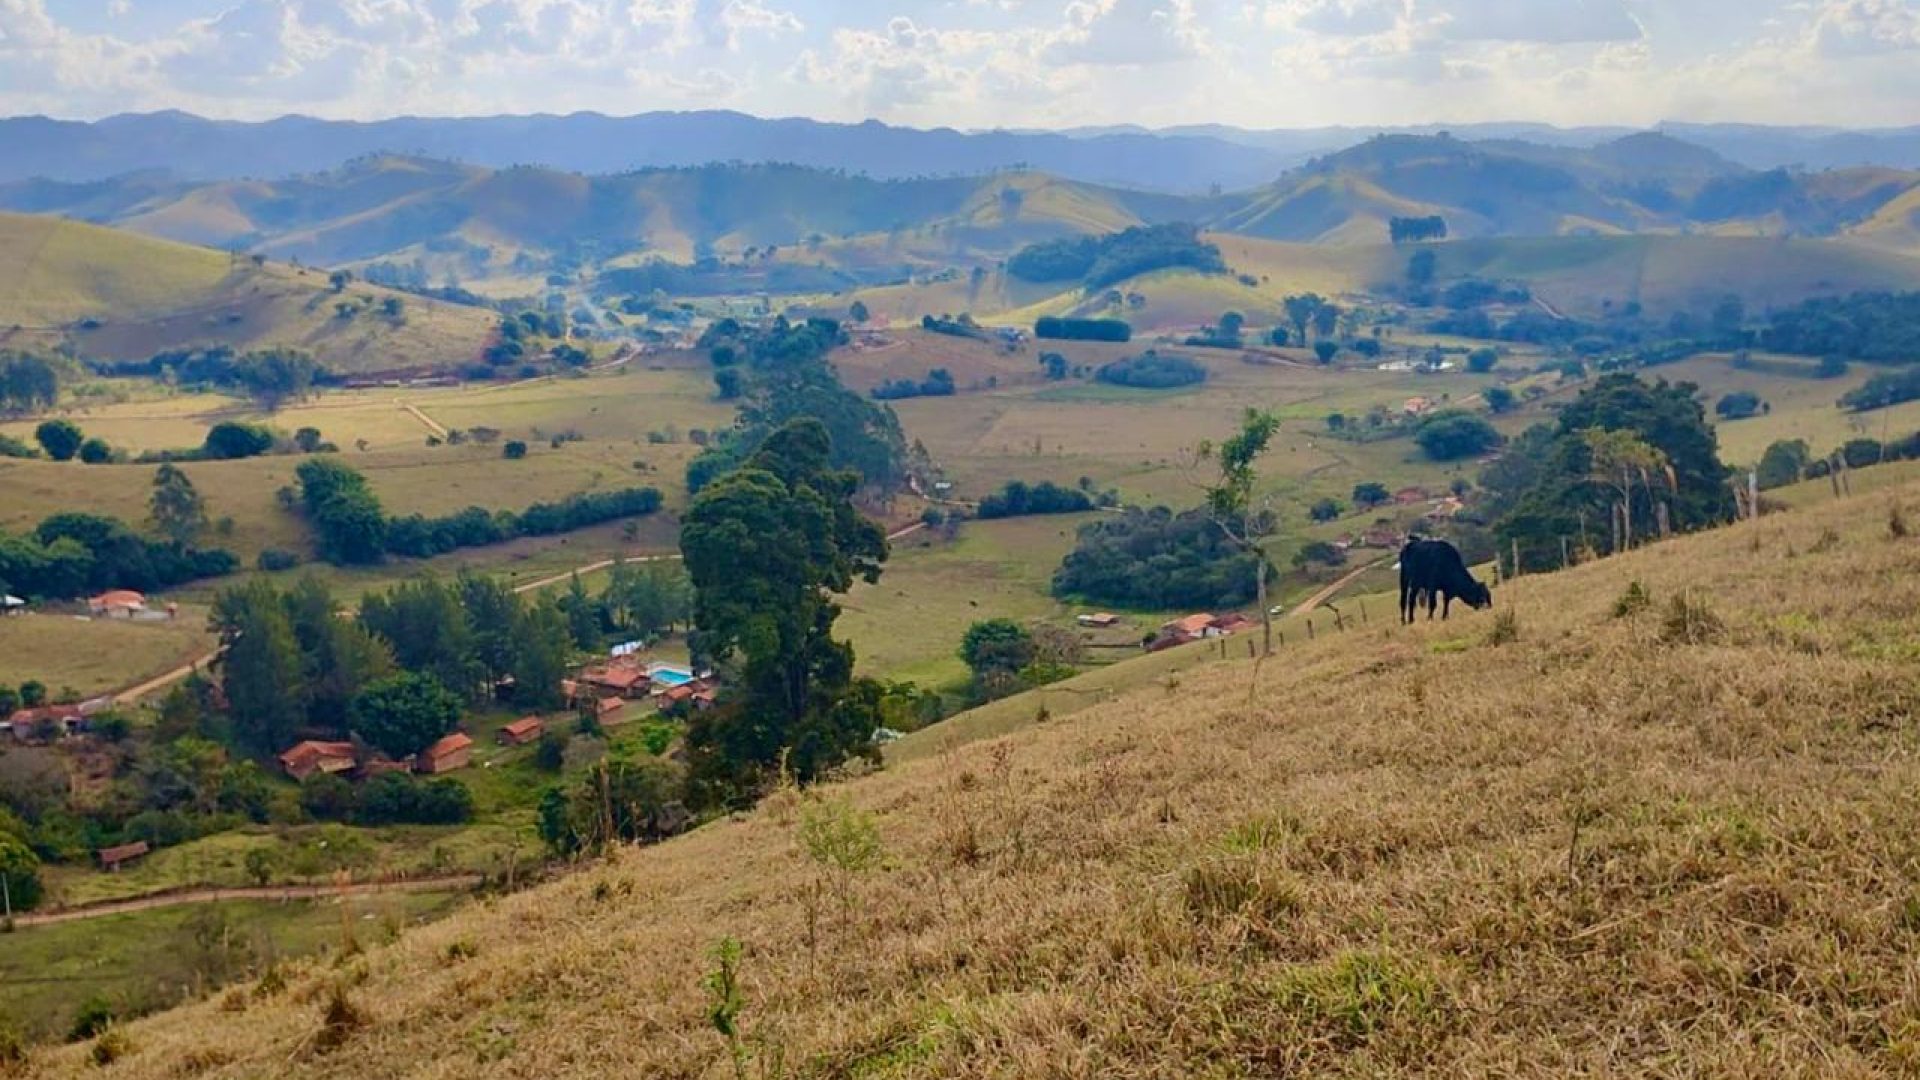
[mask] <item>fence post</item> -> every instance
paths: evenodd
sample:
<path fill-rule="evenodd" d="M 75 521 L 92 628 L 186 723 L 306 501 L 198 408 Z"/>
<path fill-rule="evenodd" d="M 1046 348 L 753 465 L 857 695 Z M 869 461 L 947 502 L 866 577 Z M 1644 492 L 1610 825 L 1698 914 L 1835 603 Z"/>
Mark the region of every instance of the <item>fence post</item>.
<path fill-rule="evenodd" d="M 1313 622 L 1310 616 L 1306 621 L 1307 635 L 1310 641 L 1313 639 L 1315 635 Z"/>
<path fill-rule="evenodd" d="M 1522 570 L 1518 538 L 1514 537 L 1512 543 L 1513 577 L 1517 578 L 1522 575 Z"/>
<path fill-rule="evenodd" d="M 1560 539 L 1560 544 L 1562 556 L 1562 570 L 1567 569 L 1570 564 L 1569 553 L 1569 539 L 1563 535 Z"/>

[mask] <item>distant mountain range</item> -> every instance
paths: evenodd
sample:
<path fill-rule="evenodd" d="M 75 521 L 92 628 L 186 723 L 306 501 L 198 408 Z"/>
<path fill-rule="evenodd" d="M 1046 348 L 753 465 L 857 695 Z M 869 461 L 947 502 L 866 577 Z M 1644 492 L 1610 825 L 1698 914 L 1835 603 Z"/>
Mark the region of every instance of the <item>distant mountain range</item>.
<path fill-rule="evenodd" d="M 891 180 L 794 165 L 710 165 L 589 175 L 532 165 L 502 169 L 423 157 L 367 156 L 335 169 L 278 180 L 190 180 L 151 171 L 92 181 L 29 180 L 0 184 L 0 209 L 68 216 L 175 240 L 326 265 L 404 264 L 416 283 L 516 278 L 537 289 L 546 275 L 660 259 L 683 264 L 714 256 L 788 267 L 857 272 L 851 280 L 869 283 L 927 270 L 992 263 L 1037 240 L 1174 220 L 1256 238 L 1318 244 L 1383 244 L 1393 217 L 1443 217 L 1453 238 L 1646 234 L 1841 237 L 1920 255 L 1920 172 L 1867 166 L 1810 173 L 1751 169 L 1705 147 L 1661 134 L 1638 133 L 1588 147 L 1447 136 L 1385 135 L 1312 160 L 1267 183 L 1221 194 L 1160 194 L 1028 171 L 945 178 Z"/>
<path fill-rule="evenodd" d="M 1518 140 L 1544 146 L 1590 149 L 1634 133 L 1628 128 L 1563 129 L 1523 123 L 1368 129 L 1251 130 L 1211 125 L 1152 131 L 1134 128 L 975 132 L 753 117 L 733 112 L 708 111 L 613 117 L 596 114 L 446 118 L 401 118 L 363 123 L 292 117 L 257 123 L 214 121 L 178 112 L 120 115 L 89 123 L 26 117 L 0 120 L 0 182 L 38 178 L 70 182 L 96 181 L 136 172 L 160 171 L 185 180 L 277 179 L 329 170 L 346 160 L 372 155 L 407 155 L 493 168 L 527 165 L 591 174 L 729 162 L 798 164 L 890 179 L 976 175 L 1008 169 L 1031 169 L 1086 183 L 1191 194 L 1256 187 L 1310 160 L 1378 134 L 1435 135 L 1446 129 L 1461 140 Z M 1660 130 L 1752 169 L 1920 168 L 1920 127 L 1867 131 L 1673 123 Z"/>

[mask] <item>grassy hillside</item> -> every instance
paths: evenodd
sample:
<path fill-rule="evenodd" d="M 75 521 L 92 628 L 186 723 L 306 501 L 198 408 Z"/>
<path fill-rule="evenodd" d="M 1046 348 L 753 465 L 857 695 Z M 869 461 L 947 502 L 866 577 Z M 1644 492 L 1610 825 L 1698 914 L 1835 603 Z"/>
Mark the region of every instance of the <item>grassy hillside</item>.
<path fill-rule="evenodd" d="M 459 366 L 476 360 L 497 320 L 486 311 L 410 296 L 400 297 L 404 306 L 400 319 L 379 315 L 378 307 L 395 293 L 358 283 L 335 295 L 324 271 L 270 264 L 262 265 L 215 250 L 183 245 L 53 217 L 0 214 L 0 328 L 0 347 L 70 345 L 81 357 L 120 360 L 142 359 L 164 350 L 225 345 L 241 350 L 283 346 L 309 350 L 325 367 L 340 372 Z M 335 308 L 346 301 L 365 308 L 350 318 L 342 318 Z"/>
<path fill-rule="evenodd" d="M 1917 922 L 1911 651 L 1903 628 L 1920 596 L 1913 541 L 1889 539 L 1883 494 L 1701 536 L 1501 589 L 1498 613 L 1291 642 L 1282 664 L 1198 663 L 1157 685 L 993 741 L 961 746 L 608 860 L 560 883 L 472 909 L 358 957 L 294 967 L 286 991 L 228 996 L 127 1026 L 116 1076 L 727 1075 L 730 1065 L 703 986 L 722 938 L 741 942 L 737 1001 L 743 1068 L 822 1076 L 1211 1076 L 1452 1074 L 1874 1075 L 1912 1070 L 1918 993 L 1908 974 Z M 869 870 L 830 871 L 807 856 L 797 822 L 869 816 L 885 857 Z M 88 1075 L 86 1047 L 36 1060 L 45 1075 Z M 1623 619 L 1611 609 L 1631 580 L 1652 592 L 1652 609 Z"/>

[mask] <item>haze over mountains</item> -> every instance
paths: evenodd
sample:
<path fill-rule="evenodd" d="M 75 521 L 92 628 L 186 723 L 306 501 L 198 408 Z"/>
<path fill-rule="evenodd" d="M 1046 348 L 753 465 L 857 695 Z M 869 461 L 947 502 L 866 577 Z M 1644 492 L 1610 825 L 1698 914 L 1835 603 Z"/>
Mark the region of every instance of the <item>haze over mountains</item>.
<path fill-rule="evenodd" d="M 684 263 L 714 255 L 865 271 L 856 280 L 897 280 L 913 269 L 995 261 L 1034 241 L 1176 220 L 1263 240 L 1345 245 L 1384 244 L 1394 217 L 1442 216 L 1453 238 L 1596 236 L 1639 234 L 1847 238 L 1907 254 L 1920 253 L 1920 172 L 1874 166 L 1816 172 L 1751 169 L 1703 146 L 1655 133 L 1638 133 L 1585 148 L 1510 139 L 1474 141 L 1452 136 L 1385 135 L 1321 157 L 1256 186 L 1207 194 L 1162 194 L 1030 170 L 890 181 L 841 170 L 785 165 L 716 164 L 585 175 L 544 166 L 497 168 L 418 156 L 372 156 L 323 171 L 280 180 L 190 180 L 152 171 L 81 182 L 36 179 L 0 184 L 0 209 L 70 216 L 175 240 L 329 265 L 418 260 L 436 283 L 449 273 L 465 281 L 642 258 Z"/>
<path fill-rule="evenodd" d="M 120 115 L 89 123 L 28 117 L 0 120 L 0 181 L 40 178 L 90 182 L 136 171 L 162 170 L 184 179 L 279 178 L 329 169 L 348 159 L 374 154 L 407 154 L 495 167 L 532 163 L 570 172 L 597 173 L 731 161 L 778 162 L 842 169 L 883 179 L 974 174 L 1021 166 L 1079 181 L 1187 193 L 1255 187 L 1308 160 L 1383 133 L 1434 134 L 1446 129 L 1465 139 L 1519 139 L 1538 144 L 1590 148 L 1634 132 L 1629 128 L 1596 127 L 1569 129 L 1526 123 L 1264 130 L 1204 125 L 1152 131 L 1127 127 L 976 132 L 754 117 L 734 112 L 653 112 L 621 118 L 595 114 L 429 118 L 406 117 L 363 123 L 290 116 L 262 123 L 215 121 L 180 112 Z M 1860 166 L 1920 167 L 1920 126 L 1875 131 L 1673 123 L 1660 130 L 1755 169 L 1793 167 L 1811 170 Z"/>

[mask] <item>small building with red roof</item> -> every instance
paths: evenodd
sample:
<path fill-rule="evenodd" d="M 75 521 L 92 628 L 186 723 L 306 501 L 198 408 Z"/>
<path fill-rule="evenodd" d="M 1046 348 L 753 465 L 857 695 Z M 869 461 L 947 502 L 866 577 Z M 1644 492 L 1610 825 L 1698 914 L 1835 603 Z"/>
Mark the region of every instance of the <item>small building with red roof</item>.
<path fill-rule="evenodd" d="M 418 754 L 415 761 L 415 770 L 421 774 L 436 775 L 464 768 L 470 764 L 473 740 L 463 732 L 455 732 L 442 738 Z"/>

